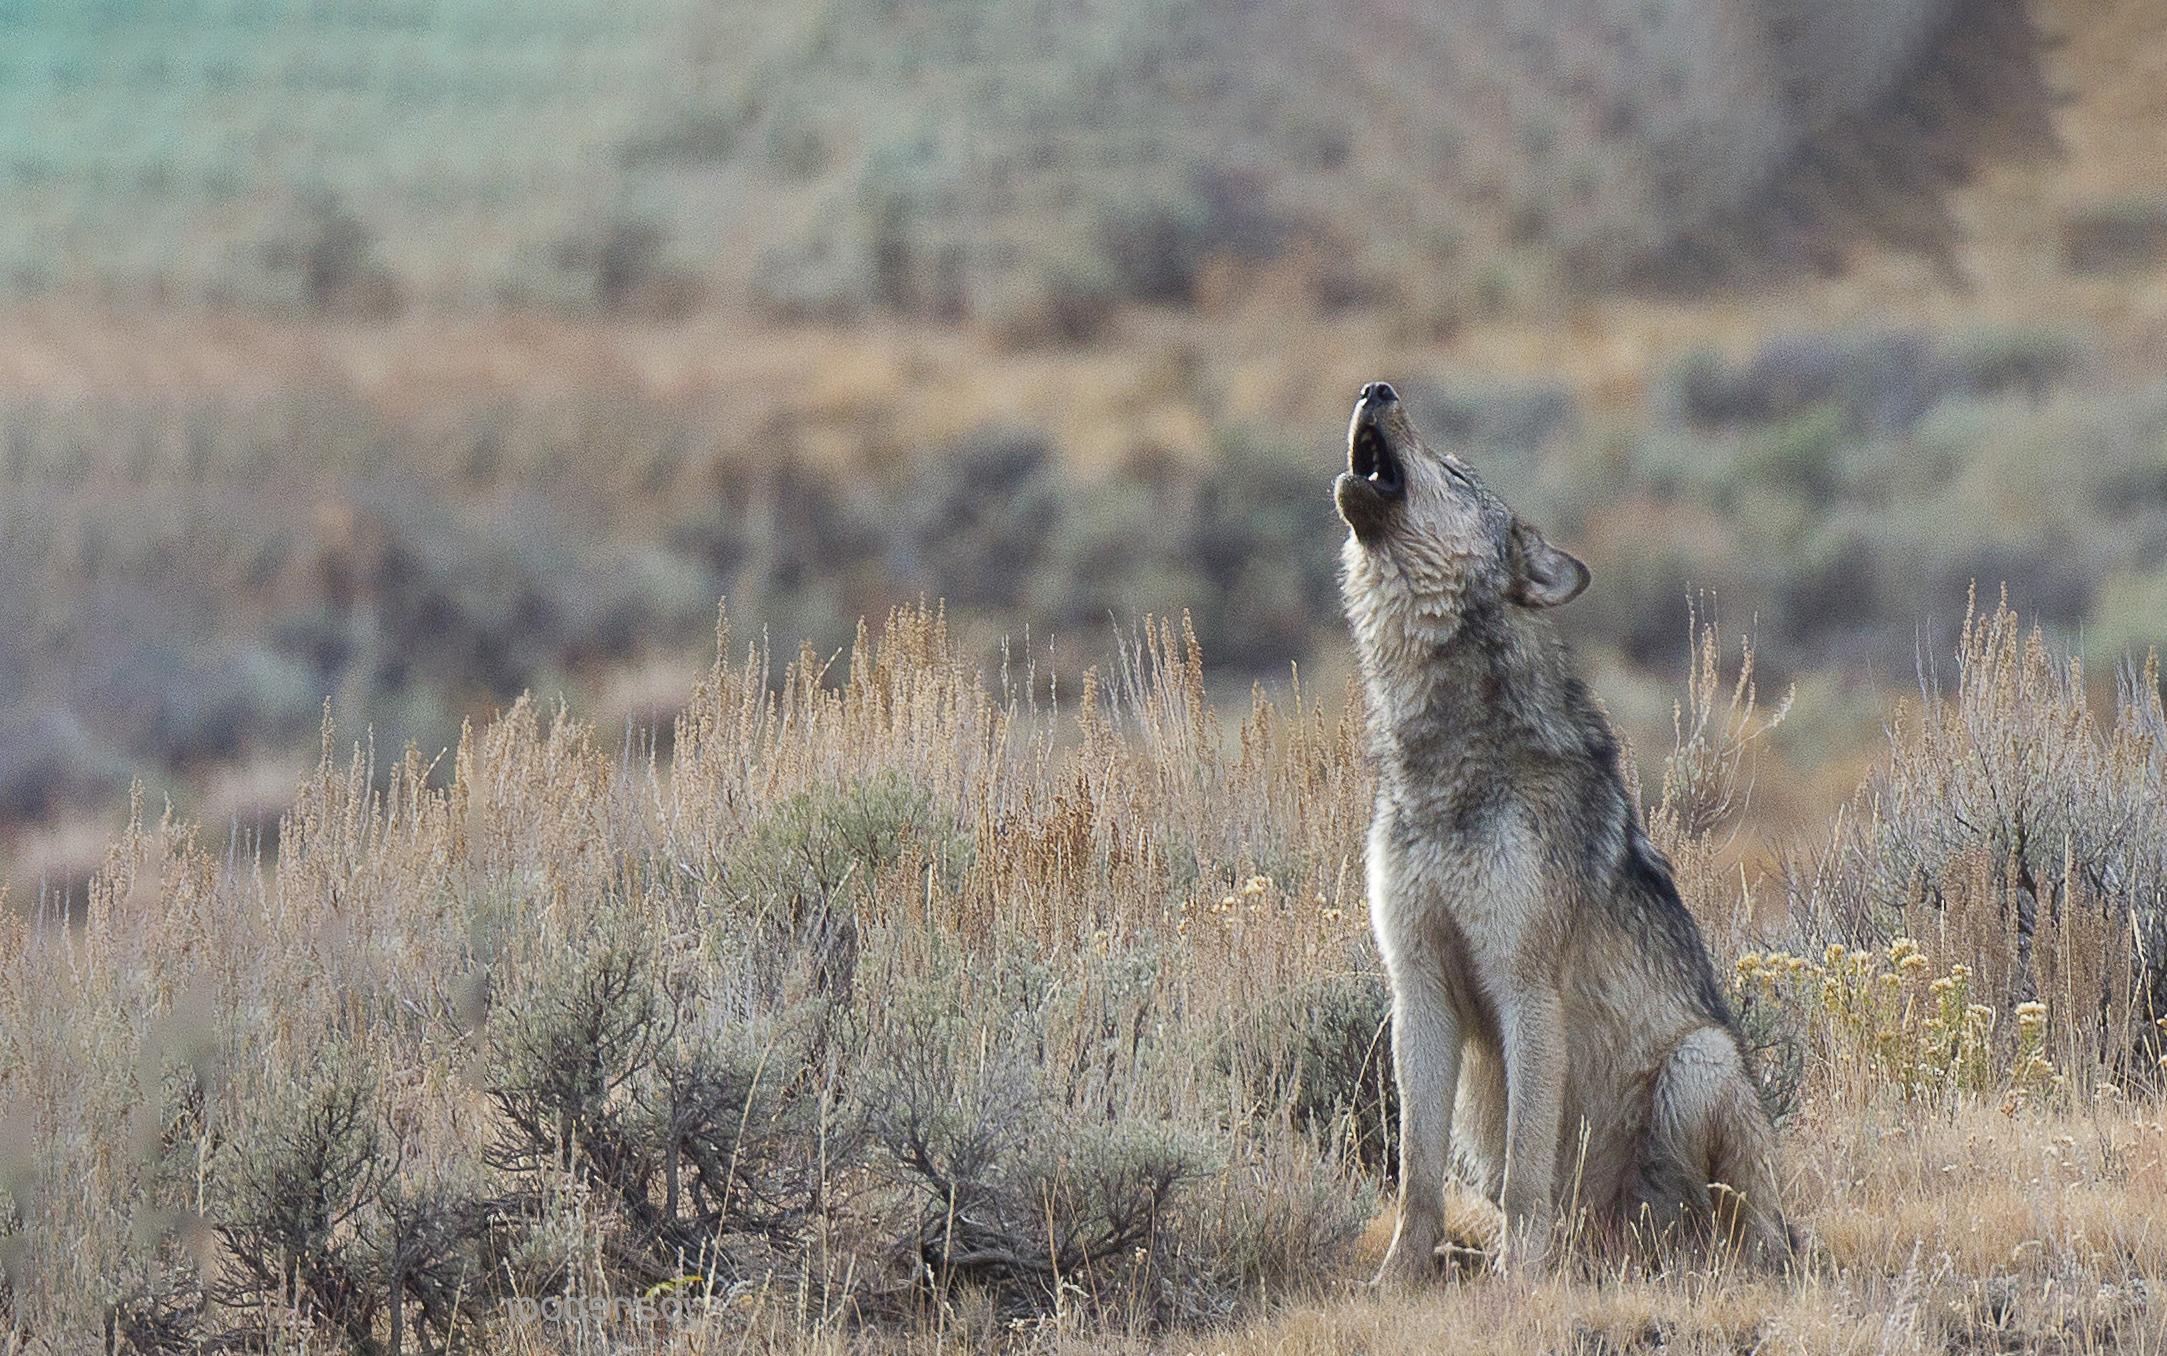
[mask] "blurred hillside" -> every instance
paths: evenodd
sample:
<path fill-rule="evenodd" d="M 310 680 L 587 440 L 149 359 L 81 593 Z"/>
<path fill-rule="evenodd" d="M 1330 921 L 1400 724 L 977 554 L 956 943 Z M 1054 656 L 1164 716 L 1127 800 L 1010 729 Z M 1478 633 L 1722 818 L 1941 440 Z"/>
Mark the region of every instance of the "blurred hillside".
<path fill-rule="evenodd" d="M 1124 300 L 1193 303 L 1212 261 L 1261 261 L 1303 246 L 1331 259 L 1310 284 L 1324 310 L 1388 303 L 1416 326 L 1437 331 L 1511 305 L 1517 292 L 1627 283 L 1687 285 L 1838 265 L 1859 235 L 1946 253 L 1952 242 L 1937 195 L 1985 151 L 2042 150 L 2049 142 L 2037 25 L 2016 0 L 1668 0 L 1497 0 L 1462 4 L 985 0 L 705 0 L 598 0 L 83 3 L 15 0 L 0 10 L 1 286 L 17 298 L 54 294 L 373 316 L 416 306 L 667 315 L 750 303 L 778 318 L 854 319 L 872 311 L 990 322 L 1020 335 L 1082 338 Z"/>
<path fill-rule="evenodd" d="M 1597 585 L 1569 619 L 1618 718 L 1641 745 L 1666 739 L 1689 590 L 1712 590 L 1726 624 L 1759 633 L 1765 686 L 1801 685 L 1784 748 L 1795 805 L 1829 794 L 1921 657 L 1943 653 L 1973 582 L 2083 643 L 2098 678 L 2167 632 L 2167 14 L 2149 0 L 1836 4 L 1520 0 L 1435 7 L 1272 0 L 906 3 L 101 3 L 0 2 L 0 866 L 22 886 L 80 870 L 69 825 L 105 825 L 137 777 L 190 813 L 249 829 L 289 791 L 328 701 L 342 728 L 432 752 L 520 691 L 569 695 L 611 727 L 651 730 L 701 667 L 720 593 L 787 653 L 843 647 L 861 615 L 921 596 L 945 598 L 965 643 L 1021 681 L 1109 660 L 1116 625 L 1190 609 L 1215 671 L 1335 690 L 1346 669 L 1331 571 L 1338 538 L 1325 491 L 1353 390 L 1387 375 L 1530 516 L 1590 559 Z"/>

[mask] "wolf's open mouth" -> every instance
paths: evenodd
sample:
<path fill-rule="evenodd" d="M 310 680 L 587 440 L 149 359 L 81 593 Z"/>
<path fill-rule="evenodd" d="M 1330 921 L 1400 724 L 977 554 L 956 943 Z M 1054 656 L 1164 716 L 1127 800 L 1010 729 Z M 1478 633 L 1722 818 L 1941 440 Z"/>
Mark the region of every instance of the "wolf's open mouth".
<path fill-rule="evenodd" d="M 1381 494 L 1395 497 L 1404 487 L 1404 470 L 1399 460 L 1393 453 L 1386 438 L 1374 424 L 1365 422 L 1356 429 L 1350 443 L 1350 471 L 1357 478 L 1365 481 Z"/>

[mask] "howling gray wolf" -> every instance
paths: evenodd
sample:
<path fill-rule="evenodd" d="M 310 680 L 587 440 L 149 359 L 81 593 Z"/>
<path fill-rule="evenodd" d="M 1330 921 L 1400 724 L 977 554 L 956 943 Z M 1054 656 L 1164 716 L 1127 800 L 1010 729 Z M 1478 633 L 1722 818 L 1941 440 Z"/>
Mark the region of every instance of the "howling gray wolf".
<path fill-rule="evenodd" d="M 1732 1018 L 1702 937 L 1626 789 L 1615 737 L 1545 614 L 1583 591 L 1589 571 L 1514 515 L 1459 459 L 1425 446 L 1389 384 L 1366 385 L 1351 420 L 1348 470 L 1335 480 L 1336 506 L 1351 531 L 1343 550 L 1343 596 L 1366 686 L 1380 781 L 1366 856 L 1371 917 L 1392 990 L 1392 1036 L 1401 1115 L 1399 1222 L 1378 1282 L 1415 1285 L 1437 1275 L 1449 1154 L 1506 1216 L 1505 1264 L 1536 1275 L 1546 1269 L 1557 1215 L 1578 1208 L 1599 1236 L 1728 1244 L 1761 1265 L 1780 1264 L 1793 1245 L 1776 1200 L 1773 1129 L 1747 1076 Z"/>

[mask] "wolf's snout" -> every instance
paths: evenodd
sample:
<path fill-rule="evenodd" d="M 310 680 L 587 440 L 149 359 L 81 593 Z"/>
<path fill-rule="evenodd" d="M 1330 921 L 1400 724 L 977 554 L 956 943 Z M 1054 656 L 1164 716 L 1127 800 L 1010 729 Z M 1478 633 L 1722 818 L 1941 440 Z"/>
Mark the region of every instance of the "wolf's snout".
<path fill-rule="evenodd" d="M 1375 382 L 1364 385 L 1359 396 L 1361 400 L 1382 404 L 1396 402 L 1399 398 L 1395 390 L 1388 382 Z"/>

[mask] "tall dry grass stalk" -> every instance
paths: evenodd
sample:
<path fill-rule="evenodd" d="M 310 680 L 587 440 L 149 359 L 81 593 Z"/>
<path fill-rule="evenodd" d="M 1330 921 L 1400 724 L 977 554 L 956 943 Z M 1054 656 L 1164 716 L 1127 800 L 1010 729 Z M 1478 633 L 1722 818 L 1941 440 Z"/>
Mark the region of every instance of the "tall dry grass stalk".
<path fill-rule="evenodd" d="M 1755 677 L 1755 656 L 1750 640 L 1742 640 L 1735 672 L 1727 671 L 1719 628 L 1694 610 L 1687 623 L 1690 649 L 1685 696 L 1674 708 L 1674 747 L 1663 764 L 1659 791 L 1646 816 L 1650 837 L 1672 862 L 1685 901 L 1705 927 L 1716 926 L 1722 941 L 1734 941 L 1755 922 L 1739 912 L 1751 905 L 1750 891 L 1726 868 L 1739 826 L 1749 809 L 1759 751 L 1788 713 L 1792 696 L 1787 693 L 1771 711 L 1761 708 Z"/>

